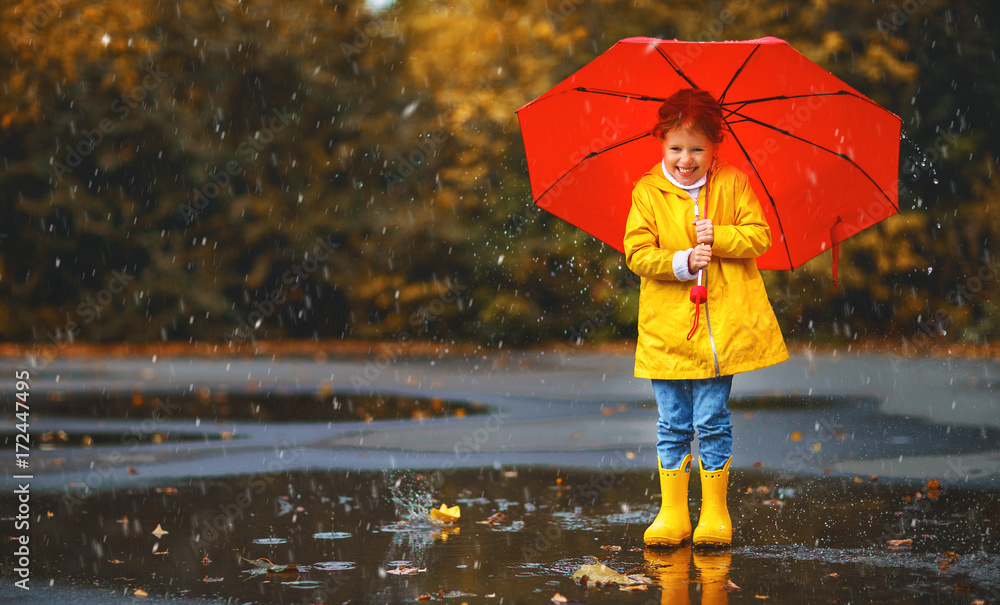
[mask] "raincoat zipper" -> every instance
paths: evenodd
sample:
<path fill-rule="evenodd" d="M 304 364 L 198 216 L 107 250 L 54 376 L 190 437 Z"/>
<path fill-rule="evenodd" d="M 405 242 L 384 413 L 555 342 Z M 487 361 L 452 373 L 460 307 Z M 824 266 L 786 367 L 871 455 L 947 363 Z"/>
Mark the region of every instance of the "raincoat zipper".
<path fill-rule="evenodd" d="M 707 301 L 706 300 L 705 305 L 706 325 L 708 332 L 713 359 L 715 373 L 715 377 L 720 377 L 721 374 L 719 364 L 717 351 L 711 326 Z M 709 175 L 700 193 L 703 193 L 706 201 L 705 206 L 707 206 L 708 186 L 711 176 L 709 169 Z M 699 202 L 698 197 L 692 196 L 694 199 L 694 216 L 697 221 L 699 217 Z M 703 280 L 699 280 L 699 285 L 707 285 L 707 270 L 702 273 Z M 668 174 L 664 159 L 662 167 L 664 174 Z M 707 217 L 707 207 L 705 213 Z"/>
<path fill-rule="evenodd" d="M 706 323 L 713 357 L 715 374 L 716 378 L 720 376 L 720 370 L 717 352 L 713 334 L 712 331 L 707 301 L 704 306 L 705 306 Z"/>

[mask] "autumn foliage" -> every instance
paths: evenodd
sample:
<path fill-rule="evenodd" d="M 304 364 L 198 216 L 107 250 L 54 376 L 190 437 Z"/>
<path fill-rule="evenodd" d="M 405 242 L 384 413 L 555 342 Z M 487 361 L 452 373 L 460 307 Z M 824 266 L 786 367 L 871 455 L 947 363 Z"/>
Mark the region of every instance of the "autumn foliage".
<path fill-rule="evenodd" d="M 15 342 L 201 341 L 234 343 L 291 338 L 472 342 L 491 345 L 562 341 L 569 346 L 633 336 L 639 283 L 624 266 L 620 254 L 532 206 L 515 111 L 622 38 L 637 35 L 698 40 L 778 36 L 904 119 L 900 215 L 845 242 L 841 249 L 841 288 L 833 287 L 828 253 L 793 273 L 768 273 L 765 278 L 785 333 L 791 340 L 886 341 L 906 355 L 951 341 L 980 342 L 997 339 L 996 183 L 997 138 L 987 136 L 1000 106 L 995 5 L 979 0 L 956 6 L 941 0 L 893 5 L 854 0 L 792 4 L 780 1 L 454 1 L 401 0 L 376 11 L 358 0 L 293 2 L 237 1 L 8 0 L 0 7 L 0 197 L 0 337 Z"/>

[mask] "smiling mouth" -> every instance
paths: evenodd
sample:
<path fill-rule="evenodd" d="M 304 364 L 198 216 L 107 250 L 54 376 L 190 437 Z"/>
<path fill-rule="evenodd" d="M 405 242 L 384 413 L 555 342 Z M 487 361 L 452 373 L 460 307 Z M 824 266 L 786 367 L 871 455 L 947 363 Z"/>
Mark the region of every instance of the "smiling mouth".
<path fill-rule="evenodd" d="M 677 169 L 680 174 L 685 176 L 689 176 L 695 173 L 696 172 L 696 168 L 687 168 L 679 167 L 678 165 Z"/>

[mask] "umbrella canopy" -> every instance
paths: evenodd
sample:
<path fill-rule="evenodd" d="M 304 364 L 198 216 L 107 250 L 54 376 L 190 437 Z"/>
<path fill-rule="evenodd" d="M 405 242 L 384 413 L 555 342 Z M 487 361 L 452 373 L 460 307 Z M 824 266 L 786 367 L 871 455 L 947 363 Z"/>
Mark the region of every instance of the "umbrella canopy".
<path fill-rule="evenodd" d="M 727 133 L 718 155 L 748 175 L 772 230 L 772 248 L 757 260 L 759 269 L 793 269 L 858 232 L 898 211 L 898 161 L 901 120 L 776 38 L 727 42 L 688 42 L 641 38 L 624 39 L 561 83 L 518 110 L 534 203 L 621 251 L 633 184 L 663 156 L 658 140 L 651 134 L 660 104 L 678 89 L 696 87 L 709 91 L 721 104 Z"/>

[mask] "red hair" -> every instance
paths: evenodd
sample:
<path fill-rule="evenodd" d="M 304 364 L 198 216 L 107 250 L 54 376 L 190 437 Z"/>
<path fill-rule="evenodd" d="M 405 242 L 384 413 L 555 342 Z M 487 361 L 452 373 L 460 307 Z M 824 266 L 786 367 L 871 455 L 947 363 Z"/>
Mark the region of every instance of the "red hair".
<path fill-rule="evenodd" d="M 667 132 L 683 126 L 704 135 L 710 140 L 717 144 L 721 143 L 724 135 L 722 109 L 718 102 L 705 90 L 693 88 L 679 90 L 670 96 L 660 107 L 658 111 L 659 119 L 652 131 L 653 135 L 662 140 Z"/>

